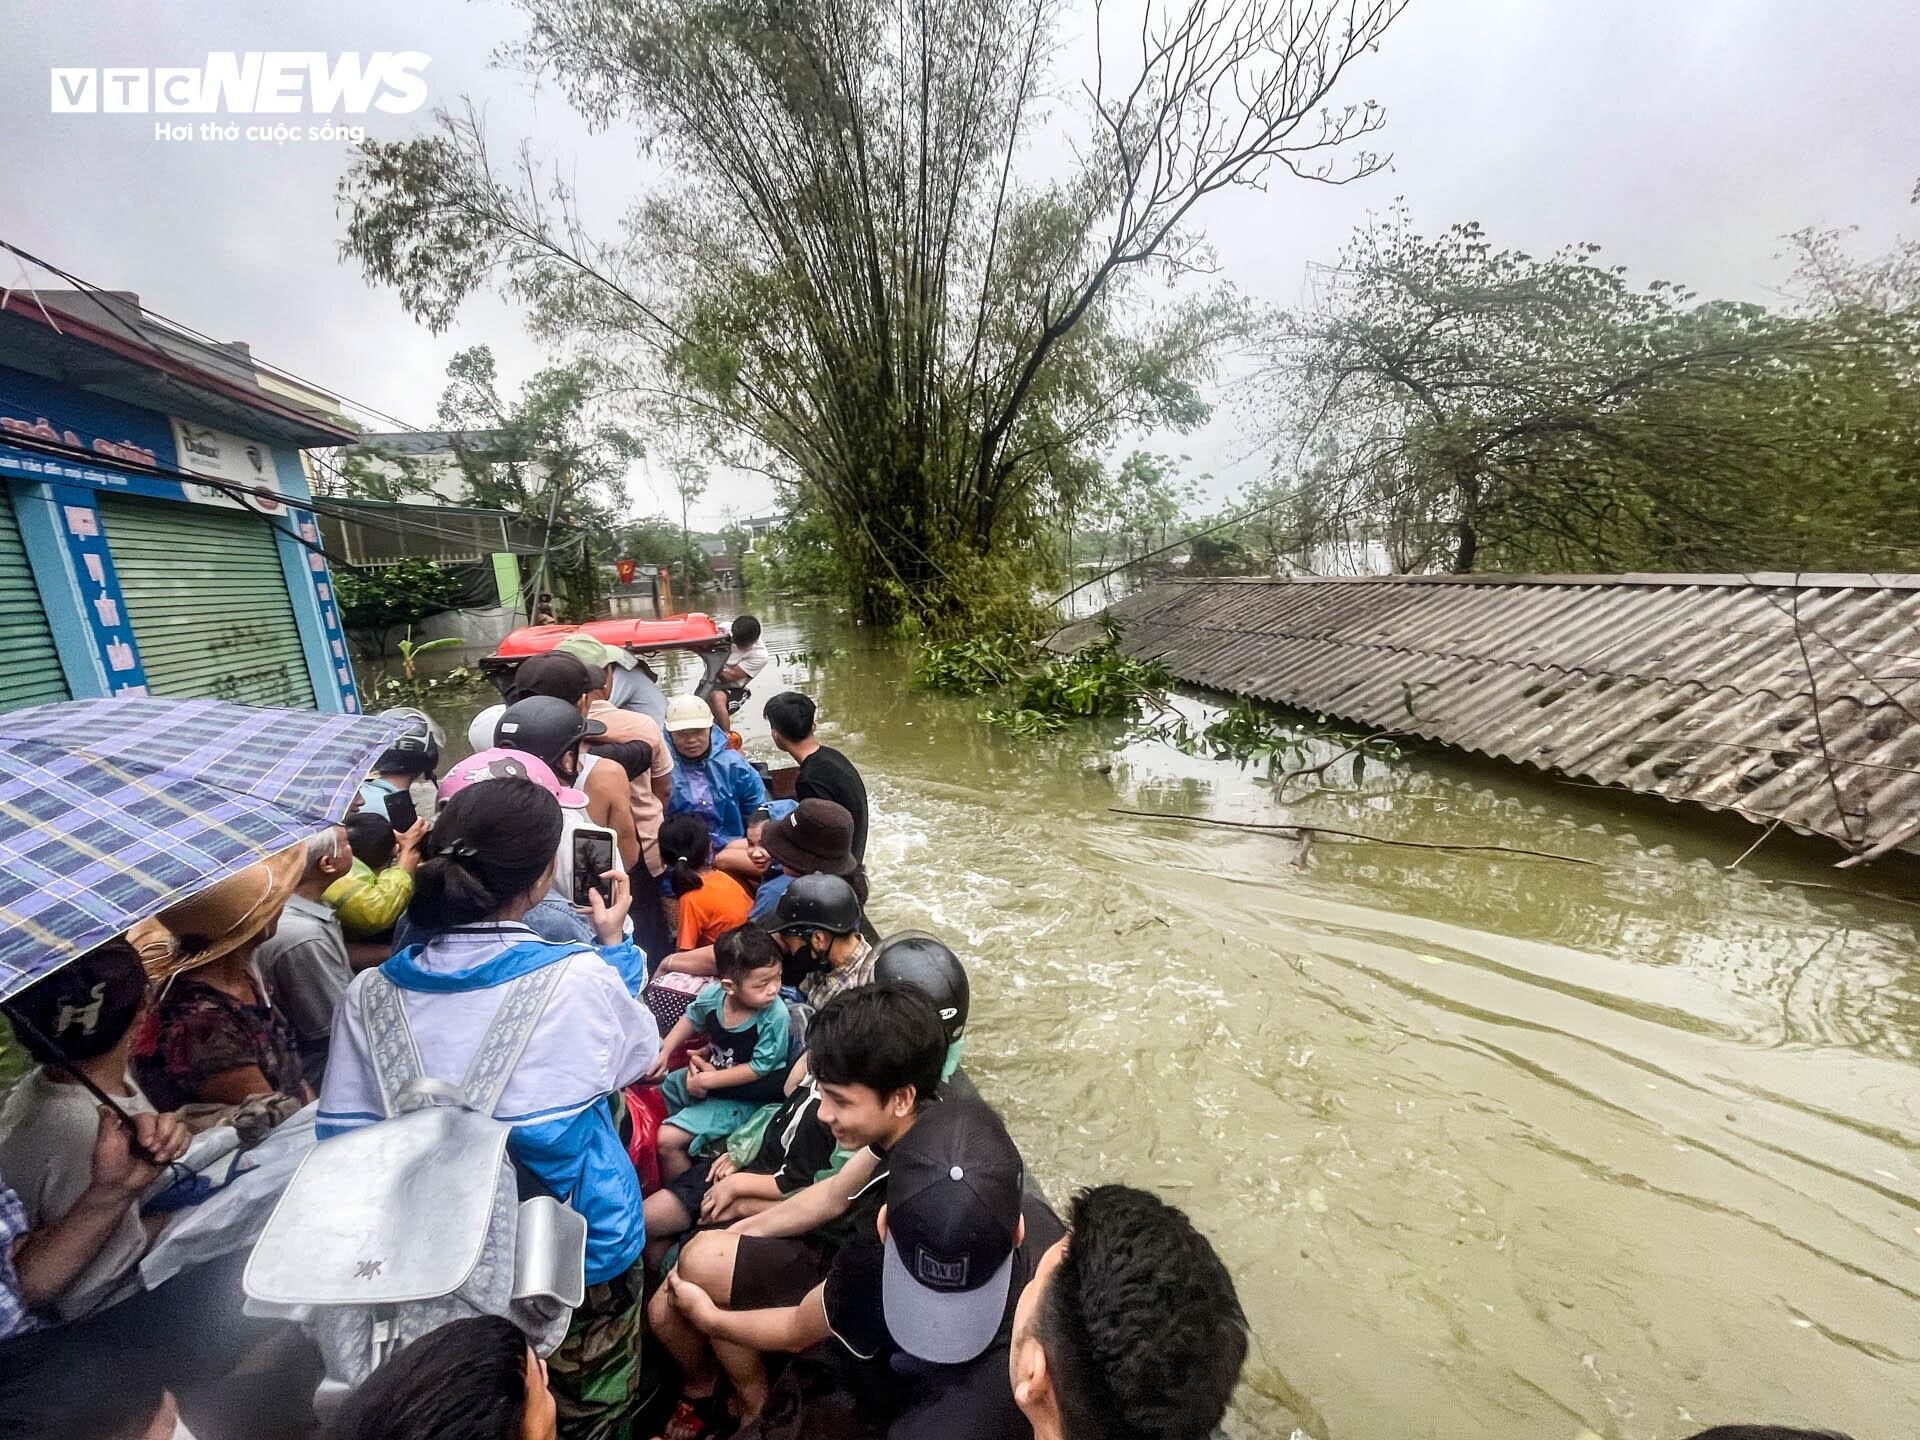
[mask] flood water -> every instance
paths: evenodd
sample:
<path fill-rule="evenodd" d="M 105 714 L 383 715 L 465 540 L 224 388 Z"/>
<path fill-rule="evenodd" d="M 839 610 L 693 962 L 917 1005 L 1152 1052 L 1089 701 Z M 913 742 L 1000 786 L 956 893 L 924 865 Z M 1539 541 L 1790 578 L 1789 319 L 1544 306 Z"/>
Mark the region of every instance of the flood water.
<path fill-rule="evenodd" d="M 1573 1436 L 1583 1425 L 1612 1440 L 1671 1437 L 1735 1419 L 1817 1423 L 1870 1439 L 1912 1434 L 1920 1406 L 1920 1215 L 1913 1158 L 1920 1133 L 1920 910 L 1863 891 L 1911 894 L 1911 869 L 1883 869 L 1853 882 L 1778 837 L 1734 871 L 1727 868 L 1759 833 L 1423 751 L 1282 807 L 1259 774 L 1090 726 L 1039 744 L 1010 740 L 976 721 L 980 703 L 912 691 L 905 649 L 850 628 L 828 609 L 762 609 L 769 647 L 787 656 L 787 680 L 819 701 L 822 736 L 857 762 L 871 791 L 873 911 L 881 932 L 923 926 L 946 936 L 969 961 L 975 998 L 967 1062 L 1056 1202 L 1080 1185 L 1113 1179 L 1149 1187 L 1188 1210 L 1231 1266 L 1255 1336 L 1232 1433 L 1320 1440 L 1487 1440 Z M 1109 814 L 1112 805 L 1218 818 L 1300 821 L 1412 841 L 1504 844 L 1598 861 L 1597 865 L 1320 840 L 1304 861 L 1294 839 Z"/>
<path fill-rule="evenodd" d="M 1796 846 L 1725 868 L 1759 834 L 1422 752 L 1282 807 L 1260 775 L 1089 726 L 1052 742 L 1020 743 L 977 723 L 979 703 L 912 691 L 905 650 L 848 627 L 829 610 L 764 610 L 770 648 L 819 656 L 786 672 L 820 703 L 822 735 L 858 763 L 873 794 L 872 874 L 878 927 L 936 929 L 969 959 L 976 1001 L 967 1062 L 1055 1199 L 1102 1179 L 1146 1185 L 1187 1209 L 1228 1260 L 1255 1334 L 1233 1433 L 1321 1440 L 1487 1440 L 1491 1437 L 1669 1437 L 1733 1419 L 1816 1422 L 1866 1439 L 1911 1434 L 1920 1408 L 1920 1215 L 1913 1158 L 1920 1133 L 1920 911 L 1860 892 L 1912 893 L 1907 868 L 1848 881 Z M 1293 839 L 1112 815 L 1111 805 L 1240 820 L 1283 818 L 1411 840 L 1506 844 L 1599 861 L 1594 866 L 1320 840 L 1301 868 Z"/>

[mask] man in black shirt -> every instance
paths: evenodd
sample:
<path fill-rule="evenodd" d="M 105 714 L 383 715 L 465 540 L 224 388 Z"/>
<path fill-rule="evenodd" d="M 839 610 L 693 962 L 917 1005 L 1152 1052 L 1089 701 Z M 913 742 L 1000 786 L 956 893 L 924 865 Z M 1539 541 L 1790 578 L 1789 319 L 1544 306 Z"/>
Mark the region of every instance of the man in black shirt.
<path fill-rule="evenodd" d="M 767 1398 L 762 1353 L 789 1347 L 766 1339 L 765 1318 L 805 1308 L 839 1248 L 875 1233 L 892 1151 L 933 1105 L 949 1041 L 939 1010 L 923 991 L 898 982 L 854 987 L 823 1005 L 808 1031 L 808 1063 L 818 1089 L 817 1118 L 841 1149 L 854 1152 L 836 1172 L 724 1230 L 701 1231 L 684 1247 L 673 1273 L 648 1304 L 652 1332 L 675 1359 L 684 1379 L 684 1399 L 671 1429 L 711 1428 L 725 1413 L 718 1369 L 732 1382 L 741 1418 L 756 1416 Z"/>
<path fill-rule="evenodd" d="M 866 788 L 857 770 L 841 751 L 822 745 L 815 737 L 816 708 L 812 699 L 796 692 L 785 692 L 769 699 L 764 710 L 776 746 L 798 763 L 794 799 L 823 798 L 843 806 L 853 818 L 852 852 L 863 863 L 869 818 Z"/>
<path fill-rule="evenodd" d="M 1046 1203 L 1024 1192 L 1021 1157 L 998 1117 L 982 1102 L 954 1100 L 931 1107 L 889 1153 L 884 1206 L 875 1213 L 871 1231 L 840 1250 L 821 1282 L 792 1306 L 754 1311 L 725 1311 L 683 1278 L 672 1281 L 679 1305 L 713 1338 L 767 1350 L 801 1351 L 832 1337 L 843 1351 L 847 1379 L 868 1411 L 886 1414 L 888 1440 L 1023 1440 L 1031 1433 L 1012 1396 L 1007 1364 L 1016 1302 L 1048 1249 L 1064 1232 Z"/>

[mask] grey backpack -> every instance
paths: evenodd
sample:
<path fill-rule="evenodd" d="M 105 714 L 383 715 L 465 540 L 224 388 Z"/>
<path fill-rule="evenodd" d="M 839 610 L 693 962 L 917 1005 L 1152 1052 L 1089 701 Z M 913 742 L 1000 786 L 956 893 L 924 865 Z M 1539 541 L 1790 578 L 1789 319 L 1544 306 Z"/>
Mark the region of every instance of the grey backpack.
<path fill-rule="evenodd" d="M 547 965 L 512 980 L 459 1085 L 425 1076 L 398 987 L 375 971 L 358 996 L 386 1118 L 323 1141 L 306 1157 L 282 1196 L 249 1258 L 243 1282 L 249 1312 L 305 1322 L 321 1346 L 328 1374 L 316 1403 L 327 1409 L 405 1343 L 460 1317 L 498 1314 L 514 1321 L 542 1355 L 557 1347 L 584 1292 L 585 1220 L 550 1196 L 519 1201 L 515 1171 L 506 1151 L 510 1128 L 493 1118 L 494 1109 L 569 959 Z"/>

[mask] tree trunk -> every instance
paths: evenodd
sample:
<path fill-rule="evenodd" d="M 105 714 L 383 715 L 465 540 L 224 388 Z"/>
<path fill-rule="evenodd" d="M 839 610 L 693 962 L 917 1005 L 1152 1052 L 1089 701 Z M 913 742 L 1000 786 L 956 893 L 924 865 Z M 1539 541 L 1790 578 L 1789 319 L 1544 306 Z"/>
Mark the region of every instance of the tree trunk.
<path fill-rule="evenodd" d="M 1471 520 L 1463 515 L 1456 523 L 1456 547 L 1452 569 L 1453 573 L 1461 574 L 1470 573 L 1474 567 L 1478 545 L 1478 533 Z"/>
<path fill-rule="evenodd" d="M 1455 551 L 1453 573 L 1470 573 L 1474 568 L 1479 542 L 1477 523 L 1480 488 L 1478 475 L 1469 469 L 1461 468 L 1456 470 L 1455 484 L 1459 499 L 1459 510 L 1455 525 Z"/>

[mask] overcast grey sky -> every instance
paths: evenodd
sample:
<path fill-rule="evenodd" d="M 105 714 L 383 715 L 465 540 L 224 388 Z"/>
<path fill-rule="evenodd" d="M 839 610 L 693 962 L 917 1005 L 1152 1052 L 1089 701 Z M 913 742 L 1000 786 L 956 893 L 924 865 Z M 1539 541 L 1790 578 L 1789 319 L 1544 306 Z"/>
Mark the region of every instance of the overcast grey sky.
<path fill-rule="evenodd" d="M 1227 195 L 1200 217 L 1231 282 L 1261 300 L 1297 301 L 1308 261 L 1332 259 L 1350 228 L 1403 194 L 1423 229 L 1477 218 L 1495 242 L 1538 252 L 1575 240 L 1595 240 L 1639 279 L 1678 279 L 1705 293 L 1766 301 L 1783 278 L 1780 236 L 1803 225 L 1859 225 L 1863 252 L 1920 229 L 1920 211 L 1907 203 L 1920 173 L 1920 2 L 1887 0 L 1414 0 L 1381 49 L 1351 70 L 1344 98 L 1384 103 L 1393 170 L 1343 189 L 1277 180 L 1268 191 Z M 602 220 L 633 198 L 641 171 L 621 135 L 590 136 L 559 99 L 488 63 L 495 48 L 521 33 L 521 14 L 500 0 L 279 0 L 271 6 L 237 0 L 90 0 L 15 12 L 0 67 L 0 236 L 221 339 L 246 339 L 262 359 L 422 427 L 431 426 L 448 356 L 463 345 L 490 342 L 514 385 L 543 360 L 504 303 L 475 299 L 450 333 L 433 337 L 338 259 L 333 185 L 347 158 L 339 146 L 156 141 L 153 116 L 51 114 L 49 67 L 200 65 L 209 50 L 425 51 L 430 107 L 470 95 L 484 104 L 496 137 L 530 136 L 542 153 L 565 164 Z M 1149 437 L 1154 447 L 1187 452 L 1221 498 L 1261 469 L 1228 406 L 1196 435 Z M 701 505 L 702 518 L 766 507 L 766 484 L 747 476 L 716 483 Z M 668 493 L 656 476 L 635 475 L 635 508 L 664 512 Z M 374 116 L 367 128 L 389 136 L 423 127 L 425 109 L 411 117 Z M 0 285 L 22 282 L 11 258 L 0 255 Z"/>

